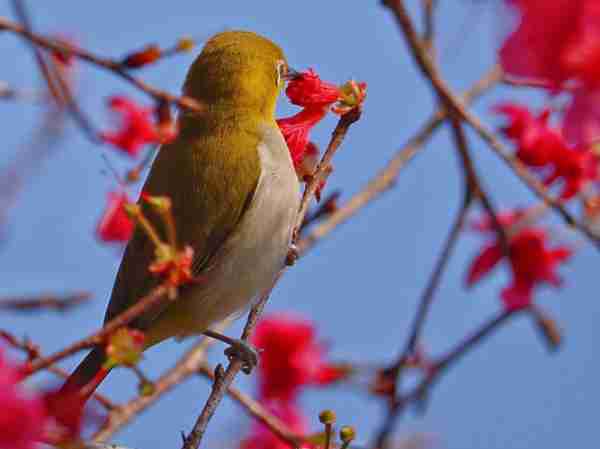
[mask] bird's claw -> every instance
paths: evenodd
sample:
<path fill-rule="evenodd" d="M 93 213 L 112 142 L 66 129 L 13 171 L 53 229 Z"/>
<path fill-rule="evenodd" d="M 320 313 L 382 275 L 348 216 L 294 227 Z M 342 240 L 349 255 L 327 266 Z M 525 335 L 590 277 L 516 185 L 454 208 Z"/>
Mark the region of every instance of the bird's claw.
<path fill-rule="evenodd" d="M 291 266 L 295 264 L 299 257 L 299 250 L 298 246 L 294 244 L 290 244 L 287 255 L 286 260 L 286 264 L 287 266 Z"/>
<path fill-rule="evenodd" d="M 239 359 L 242 363 L 241 370 L 246 374 L 250 374 L 253 368 L 258 365 L 259 355 L 259 351 L 248 343 L 242 340 L 236 339 L 231 344 L 224 352 L 230 361 L 234 359 Z"/>

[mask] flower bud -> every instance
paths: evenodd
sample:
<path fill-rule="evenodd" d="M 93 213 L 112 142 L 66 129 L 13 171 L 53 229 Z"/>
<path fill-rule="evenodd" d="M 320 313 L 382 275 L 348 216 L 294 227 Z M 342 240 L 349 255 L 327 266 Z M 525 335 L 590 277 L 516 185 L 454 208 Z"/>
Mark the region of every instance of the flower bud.
<path fill-rule="evenodd" d="M 160 49 L 157 45 L 149 45 L 140 51 L 131 54 L 125 57 L 121 63 L 124 66 L 128 68 L 138 68 L 143 66 L 154 62 L 160 58 L 162 54 Z"/>
<path fill-rule="evenodd" d="M 356 433 L 354 427 L 350 426 L 342 426 L 339 433 L 341 439 L 343 443 L 347 444 L 354 440 L 356 435 Z"/>
<path fill-rule="evenodd" d="M 336 422 L 336 417 L 335 413 L 331 410 L 323 410 L 319 415 L 319 419 L 322 424 L 328 425 L 332 425 Z"/>
<path fill-rule="evenodd" d="M 189 37 L 185 37 L 178 40 L 176 47 L 177 51 L 188 52 L 194 49 L 196 45 L 196 44 L 192 38 Z"/>

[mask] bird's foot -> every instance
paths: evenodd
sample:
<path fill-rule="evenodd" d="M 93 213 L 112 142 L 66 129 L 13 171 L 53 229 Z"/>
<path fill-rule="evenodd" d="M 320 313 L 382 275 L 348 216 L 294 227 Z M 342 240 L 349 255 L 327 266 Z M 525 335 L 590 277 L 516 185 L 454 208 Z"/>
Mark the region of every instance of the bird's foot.
<path fill-rule="evenodd" d="M 286 264 L 287 266 L 291 266 L 295 264 L 299 257 L 299 249 L 296 244 L 291 243 L 288 249 L 288 253 L 286 259 Z"/>
<path fill-rule="evenodd" d="M 207 336 L 224 342 L 230 345 L 229 347 L 225 349 L 224 353 L 230 361 L 234 359 L 239 359 L 242 363 L 242 371 L 246 374 L 250 374 L 253 368 L 258 365 L 259 355 L 259 351 L 246 341 L 229 337 L 210 330 L 203 333 Z"/>
<path fill-rule="evenodd" d="M 257 366 L 259 358 L 259 351 L 253 346 L 245 341 L 239 339 L 235 339 L 228 348 L 226 348 L 224 352 L 229 360 L 237 359 L 242 361 L 242 371 L 246 374 L 250 374 L 253 368 Z"/>

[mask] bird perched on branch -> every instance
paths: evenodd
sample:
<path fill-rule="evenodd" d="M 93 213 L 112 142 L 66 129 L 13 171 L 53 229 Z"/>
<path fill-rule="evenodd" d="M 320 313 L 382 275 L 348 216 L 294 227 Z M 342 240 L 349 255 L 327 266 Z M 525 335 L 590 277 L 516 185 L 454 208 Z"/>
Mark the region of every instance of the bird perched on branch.
<path fill-rule="evenodd" d="M 299 203 L 299 185 L 288 149 L 275 120 L 276 100 L 287 78 L 294 72 L 289 70 L 282 50 L 270 40 L 250 32 L 230 31 L 212 36 L 190 68 L 182 92 L 205 106 L 203 114 L 183 111 L 179 118 L 179 133 L 175 140 L 162 146 L 153 164 L 143 189 L 146 195 L 168 197 L 178 241 L 192 247 L 191 273 L 203 281 L 178 287 L 178 297 L 148 310 L 131 322 L 129 326 L 144 332 L 144 349 L 171 337 L 181 337 L 204 333 L 215 323 L 245 308 L 270 287 L 286 260 Z M 105 318 L 105 322 L 114 318 L 153 290 L 162 281 L 148 272 L 155 257 L 156 244 L 138 226 L 124 253 Z M 87 398 L 108 374 L 106 348 L 100 345 L 92 350 L 68 379 L 59 393 L 82 391 Z M 160 230 L 160 219 L 144 205 L 144 214 Z M 238 342 L 234 342 L 237 350 L 249 352 Z"/>

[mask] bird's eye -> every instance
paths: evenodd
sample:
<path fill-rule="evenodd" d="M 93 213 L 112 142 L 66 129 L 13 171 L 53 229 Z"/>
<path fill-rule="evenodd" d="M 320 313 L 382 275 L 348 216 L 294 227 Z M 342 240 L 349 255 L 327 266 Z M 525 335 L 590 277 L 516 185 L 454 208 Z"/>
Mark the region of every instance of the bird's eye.
<path fill-rule="evenodd" d="M 276 85 L 279 86 L 283 83 L 286 78 L 287 73 L 288 69 L 287 65 L 285 61 L 279 60 L 276 64 Z"/>

